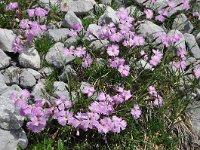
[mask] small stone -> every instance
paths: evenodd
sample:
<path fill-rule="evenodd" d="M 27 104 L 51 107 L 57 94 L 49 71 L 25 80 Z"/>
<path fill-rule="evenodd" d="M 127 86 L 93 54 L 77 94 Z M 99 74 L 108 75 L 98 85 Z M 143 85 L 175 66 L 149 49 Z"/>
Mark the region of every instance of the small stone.
<path fill-rule="evenodd" d="M 67 33 L 69 33 L 69 29 L 63 28 L 59 29 L 49 29 L 47 32 L 47 36 L 52 40 L 56 42 L 58 42 L 59 41 L 67 38 Z"/>
<path fill-rule="evenodd" d="M 61 5 L 61 11 L 66 12 L 70 11 L 69 10 L 73 11 L 76 15 L 84 15 L 88 14 L 92 9 L 93 11 L 93 6 L 94 6 L 96 2 L 91 0 L 62 0 Z"/>
<path fill-rule="evenodd" d="M 36 69 L 37 71 L 40 67 L 40 61 L 41 63 L 40 57 L 37 50 L 33 47 L 31 48 L 30 48 L 25 51 L 19 55 L 19 63 L 22 67 Z"/>
<path fill-rule="evenodd" d="M 28 141 L 25 131 L 21 130 L 23 129 L 16 130 L 12 130 L 8 131 L 6 130 L 0 129 L 0 150 L 17 150 L 19 146 L 24 149 L 28 146 Z"/>
<path fill-rule="evenodd" d="M 0 48 L 0 70 L 5 68 L 9 66 L 10 64 L 11 58 L 7 56 L 4 52 L 4 50 L 3 52 Z"/>
<path fill-rule="evenodd" d="M 32 74 L 28 71 L 24 70 L 20 75 L 20 86 L 24 88 L 29 88 L 33 87 L 36 83 L 36 80 Z"/>
<path fill-rule="evenodd" d="M 189 49 L 189 51 L 194 58 L 199 59 L 200 59 L 200 49 L 198 45 L 194 36 L 194 35 L 187 33 L 185 33 L 184 36 L 186 43 Z"/>
<path fill-rule="evenodd" d="M 172 27 L 172 29 L 176 29 L 182 32 L 187 33 L 191 33 L 192 32 L 194 28 L 190 21 L 188 19 L 185 14 L 181 14 L 177 16 L 174 20 Z"/>
<path fill-rule="evenodd" d="M 74 12 L 69 10 L 66 14 L 62 24 L 63 27 L 69 28 L 73 28 L 73 25 L 78 24 L 80 24 L 82 27 L 82 22 L 81 21 L 76 15 Z"/>
<path fill-rule="evenodd" d="M 15 84 L 19 84 L 19 75 L 20 77 L 21 69 L 19 67 L 15 67 L 11 66 L 12 67 L 7 68 L 3 73 L 5 80 L 6 84 L 10 85 Z"/>
<path fill-rule="evenodd" d="M 74 60 L 76 58 L 70 54 L 66 55 L 64 52 L 64 44 L 59 42 L 57 43 L 51 48 L 50 48 L 48 53 L 47 53 L 45 58 L 46 60 L 49 64 L 52 64 L 58 68 L 61 68 L 68 63 Z"/>
<path fill-rule="evenodd" d="M 103 15 L 99 18 L 98 23 L 100 25 L 108 24 L 112 22 L 114 23 L 118 23 L 119 21 L 119 19 L 116 14 L 116 11 L 109 6 L 107 6 L 105 11 Z"/>
<path fill-rule="evenodd" d="M 0 28 L 0 49 L 2 49 L 4 51 L 9 52 L 13 52 L 12 45 L 16 37 L 16 36 L 13 32 L 12 30 L 4 29 Z"/>

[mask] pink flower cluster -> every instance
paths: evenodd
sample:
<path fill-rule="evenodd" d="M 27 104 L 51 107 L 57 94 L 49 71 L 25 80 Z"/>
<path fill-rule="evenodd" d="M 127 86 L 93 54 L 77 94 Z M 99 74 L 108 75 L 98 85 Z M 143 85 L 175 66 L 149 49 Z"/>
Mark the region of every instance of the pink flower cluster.
<path fill-rule="evenodd" d="M 47 29 L 46 25 L 42 24 L 40 24 L 40 22 L 35 19 L 32 21 L 29 19 L 22 19 L 19 24 L 20 30 L 21 28 L 20 33 L 21 35 L 19 36 L 13 41 L 12 48 L 15 53 L 19 53 L 23 52 L 26 42 L 32 42 L 35 37 L 41 35 L 41 33 L 44 33 L 42 32 L 47 30 Z M 37 16 L 40 17 L 44 17 L 49 13 L 46 10 L 39 7 L 38 7 L 34 9 L 28 9 L 27 12 L 29 16 L 29 17 L 33 17 Z M 5 8 L 8 10 L 13 10 L 18 8 L 18 3 L 16 2 L 12 3 L 11 3 Z"/>
<path fill-rule="evenodd" d="M 27 9 L 27 14 L 28 12 L 29 17 L 45 17 L 48 13 L 49 12 L 44 9 L 40 7 L 36 7 L 35 9 Z"/>
<path fill-rule="evenodd" d="M 155 87 L 154 86 L 150 86 L 149 88 L 148 86 L 148 92 L 150 96 L 154 99 L 154 103 L 153 101 L 154 105 L 161 106 L 163 105 L 163 99 L 158 92 L 157 92 Z"/>
<path fill-rule="evenodd" d="M 77 36 L 79 32 L 81 32 L 83 28 L 83 26 L 79 23 L 77 23 L 73 25 L 72 28 L 71 30 L 70 28 L 70 33 L 69 31 L 68 36 L 72 37 L 73 36 Z"/>
<path fill-rule="evenodd" d="M 179 42 L 182 37 L 182 35 L 178 33 L 173 33 L 175 34 L 169 33 L 168 34 L 162 33 L 157 33 L 153 35 L 156 39 L 157 37 L 165 47 L 170 47 L 168 46 L 173 45 L 178 42 Z"/>
<path fill-rule="evenodd" d="M 187 53 L 185 49 L 186 48 L 179 48 L 176 55 L 178 55 L 176 56 L 180 58 L 180 61 L 177 61 L 173 63 L 174 67 L 177 69 L 179 69 L 184 70 L 187 66 L 187 56 L 186 58 Z"/>
<path fill-rule="evenodd" d="M 18 9 L 18 3 L 16 2 L 11 2 L 6 6 L 6 10 L 9 11 L 13 11 Z"/>
<path fill-rule="evenodd" d="M 28 90 L 24 90 L 20 93 L 13 93 L 12 97 L 11 97 L 17 109 L 19 109 L 20 114 L 28 119 L 27 126 L 31 131 L 38 133 L 45 129 L 46 124 L 49 120 L 53 119 L 57 120 L 60 125 L 64 126 L 68 124 L 77 129 L 79 134 L 79 129 L 86 131 L 90 129 L 97 130 L 99 133 L 106 134 L 109 132 L 119 133 L 126 128 L 127 124 L 125 120 L 115 115 L 111 116 L 114 111 L 115 111 L 114 107 L 130 99 L 132 96 L 131 92 L 121 87 L 116 87 L 117 94 L 113 96 L 103 93 L 103 92 L 98 95 L 98 101 L 95 101 L 88 107 L 90 111 L 82 113 L 81 111 L 76 114 L 73 113 L 71 109 L 73 105 L 71 101 L 68 100 L 66 96 L 61 96 L 57 99 L 52 100 L 51 102 L 43 99 L 37 99 L 34 104 L 29 104 L 30 94 Z M 89 97 L 91 97 L 95 90 L 93 86 L 87 86 L 81 91 Z"/>
<path fill-rule="evenodd" d="M 168 17 L 171 10 L 171 9 L 175 9 L 179 6 L 181 5 L 182 6 L 184 10 L 188 10 L 190 7 L 189 1 L 187 0 L 179 0 L 179 5 L 178 2 L 175 2 L 171 0 L 168 0 L 167 3 L 168 7 L 166 7 L 162 9 L 158 10 L 158 14 L 159 15 L 155 16 L 155 20 L 162 22 L 164 22 L 167 17 Z M 152 13 L 149 11 L 145 11 L 145 13 L 148 19 L 151 19 L 152 17 Z M 156 0 L 151 0 L 151 1 L 154 5 L 156 2 Z"/>
<path fill-rule="evenodd" d="M 133 25 L 134 21 L 134 18 L 130 17 L 127 9 L 123 8 L 120 8 L 116 13 L 119 19 L 119 24 L 116 24 L 112 23 L 106 24 L 100 28 L 97 32 L 100 41 L 101 39 L 110 41 L 113 44 L 110 44 L 107 48 L 107 53 L 110 58 L 109 58 L 108 62 L 110 67 L 114 68 L 118 70 L 122 77 L 124 77 L 128 76 L 130 72 L 130 68 L 129 65 L 125 64 L 125 62 L 124 58 L 119 58 L 118 56 L 120 55 L 121 47 L 119 47 L 120 42 L 123 46 L 122 50 L 123 49 L 125 49 L 130 48 L 128 49 L 134 48 L 138 46 L 142 46 L 145 44 L 145 40 L 143 36 L 139 35 L 132 31 L 134 29 Z"/>
<path fill-rule="evenodd" d="M 64 48 L 64 51 L 66 56 L 70 54 L 71 55 L 75 56 L 82 59 L 82 66 L 85 68 L 89 67 L 92 63 L 93 61 L 90 54 L 86 52 L 86 48 L 84 47 L 79 47 L 75 48 L 74 46 L 70 46 L 69 48 Z"/>
<path fill-rule="evenodd" d="M 156 66 L 160 63 L 163 56 L 163 53 L 161 51 L 157 50 L 154 50 L 153 48 L 153 52 L 154 54 L 155 55 L 151 56 L 151 60 L 149 61 L 151 65 Z"/>

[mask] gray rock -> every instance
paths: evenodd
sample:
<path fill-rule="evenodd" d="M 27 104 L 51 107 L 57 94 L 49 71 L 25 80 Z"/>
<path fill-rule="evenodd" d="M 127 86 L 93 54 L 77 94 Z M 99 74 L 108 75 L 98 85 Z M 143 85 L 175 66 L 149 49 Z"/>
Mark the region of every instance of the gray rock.
<path fill-rule="evenodd" d="M 119 22 L 119 19 L 116 14 L 116 11 L 109 6 L 107 6 L 105 11 L 103 15 L 99 18 L 98 23 L 100 25 L 108 24 L 112 22 L 117 23 Z"/>
<path fill-rule="evenodd" d="M 24 88 L 29 88 L 33 87 L 36 83 L 36 80 L 32 74 L 28 71 L 24 70 L 20 75 L 20 86 Z"/>
<path fill-rule="evenodd" d="M 200 46 L 200 32 L 199 32 L 196 37 L 196 40 L 199 46 Z"/>
<path fill-rule="evenodd" d="M 139 29 L 138 31 L 140 31 L 138 32 L 145 36 L 152 36 L 157 33 L 163 33 L 164 35 L 165 32 L 163 28 L 157 25 L 150 21 L 147 20 L 145 21 L 144 22 L 140 24 Z"/>
<path fill-rule="evenodd" d="M 25 69 L 32 74 L 35 78 L 36 79 L 40 79 L 42 75 L 37 71 L 33 69 L 29 68 Z"/>
<path fill-rule="evenodd" d="M 135 0 L 135 2 L 137 2 L 140 6 L 144 6 L 146 7 L 154 10 L 157 11 L 168 6 L 167 2 L 169 1 L 165 0 L 157 0 L 155 4 L 151 3 L 151 1 L 143 0 Z M 178 7 L 176 7 L 176 9 L 171 8 L 167 8 L 169 9 L 169 13 L 168 16 L 170 16 L 174 14 L 178 11 L 184 10 L 183 5 L 180 5 L 180 1 L 178 0 L 174 0 L 172 1 L 176 3 Z"/>
<path fill-rule="evenodd" d="M 88 27 L 87 31 L 85 35 L 85 38 L 88 40 L 92 40 L 99 39 L 98 33 L 97 33 L 100 28 L 101 30 L 101 26 L 99 26 L 96 24 L 90 24 Z"/>
<path fill-rule="evenodd" d="M 154 70 L 151 64 L 150 64 L 146 61 L 142 59 L 136 63 L 136 68 L 139 69 L 144 68 L 142 69 Z"/>
<path fill-rule="evenodd" d="M 111 5 L 112 1 L 113 0 L 100 0 L 100 3 L 107 5 Z"/>
<path fill-rule="evenodd" d="M 66 12 L 69 10 L 73 11 L 76 15 L 83 15 L 88 14 L 92 9 L 93 11 L 93 7 L 95 4 L 95 2 L 90 0 L 62 0 L 61 5 L 61 11 Z"/>
<path fill-rule="evenodd" d="M 75 57 L 69 54 L 70 55 L 66 55 L 64 52 L 64 44 L 59 42 L 57 43 L 53 46 L 53 47 L 49 49 L 49 52 L 47 53 L 45 58 L 48 63 L 51 64 L 52 64 L 58 68 L 61 68 L 68 63 L 74 60 L 75 58 Z"/>
<path fill-rule="evenodd" d="M 136 6 L 133 5 L 128 7 L 127 8 L 129 14 L 134 16 L 139 17 L 144 14 L 144 13 L 139 10 Z"/>
<path fill-rule="evenodd" d="M 17 129 L 21 128 L 21 127 L 23 123 L 24 117 L 20 116 L 17 109 L 15 107 L 13 102 L 10 98 L 11 94 L 14 94 L 12 93 L 17 91 L 11 90 L 10 90 L 8 91 L 1 96 L 0 97 L 0 128 L 8 130 L 13 129 Z"/>
<path fill-rule="evenodd" d="M 68 85 L 65 83 L 61 81 L 55 81 L 54 84 L 54 94 L 57 96 L 62 96 L 63 95 L 69 97 L 69 93 L 67 87 L 68 89 Z"/>
<path fill-rule="evenodd" d="M 67 34 L 69 31 L 69 29 L 63 28 L 59 29 L 49 29 L 47 32 L 47 36 L 52 40 L 57 42 L 63 39 L 66 39 L 67 38 Z"/>
<path fill-rule="evenodd" d="M 45 80 L 39 80 L 38 82 L 34 87 L 31 93 L 32 97 L 33 95 L 35 99 L 37 99 L 44 98 L 45 92 L 46 94 L 45 87 Z"/>
<path fill-rule="evenodd" d="M 90 47 L 94 48 L 95 49 L 99 49 L 107 47 L 109 43 L 109 41 L 105 40 L 96 40 L 92 42 L 91 41 Z"/>
<path fill-rule="evenodd" d="M 185 40 L 184 35 L 178 30 L 171 30 L 167 33 L 172 35 L 176 34 L 180 34 L 182 37 L 179 41 L 175 43 L 175 47 L 178 48 L 185 48 L 186 50 Z"/>
<path fill-rule="evenodd" d="M 6 82 L 4 77 L 0 72 L 0 86 L 1 84 L 0 89 L 0 95 L 5 92 L 8 88 L 8 85 L 7 87 Z"/>
<path fill-rule="evenodd" d="M 67 28 L 71 28 L 74 26 L 72 25 L 79 24 L 82 26 L 82 22 L 81 21 L 76 15 L 73 11 L 69 10 L 66 14 L 63 21 L 62 26 Z"/>
<path fill-rule="evenodd" d="M 198 45 L 194 36 L 194 35 L 186 33 L 185 32 L 184 36 L 186 43 L 189 49 L 189 51 L 194 58 L 199 59 L 200 59 L 200 49 Z"/>
<path fill-rule="evenodd" d="M 30 48 L 25 51 L 19 55 L 19 63 L 22 67 L 36 69 L 36 70 L 40 68 L 40 64 L 41 62 L 40 57 L 37 50 L 33 47 L 31 48 Z"/>
<path fill-rule="evenodd" d="M 11 58 L 9 57 L 0 49 L 0 70 L 5 68 L 9 66 L 10 64 Z"/>
<path fill-rule="evenodd" d="M 127 3 L 129 1 L 127 0 L 114 0 L 115 2 L 121 5 L 123 5 Z"/>
<path fill-rule="evenodd" d="M 73 77 L 77 77 L 77 73 L 76 72 L 71 66 L 72 65 L 67 65 L 64 69 L 63 71 L 59 77 L 60 80 L 66 82 L 67 82 L 67 74 Z"/>
<path fill-rule="evenodd" d="M 12 45 L 16 37 L 16 36 L 13 32 L 12 30 L 4 29 L 0 28 L 0 49 L 2 49 L 4 51 L 9 52 L 13 52 L 12 47 Z"/>
<path fill-rule="evenodd" d="M 19 67 L 15 67 L 11 66 L 12 67 L 7 68 L 3 73 L 5 80 L 6 84 L 10 85 L 15 84 L 19 84 L 19 75 L 20 77 L 21 69 Z"/>
<path fill-rule="evenodd" d="M 19 146 L 24 149 L 26 148 L 28 144 L 28 140 L 26 136 L 26 134 L 22 129 L 16 130 L 12 130 L 8 131 L 0 129 L 0 150 L 17 150 Z"/>
<path fill-rule="evenodd" d="M 190 113 L 190 117 L 191 121 L 192 129 L 196 134 L 197 132 L 197 135 L 200 135 L 200 121 L 199 123 L 200 117 L 200 103 L 199 101 L 195 101 L 194 103 L 193 101 L 193 105 L 192 103 L 188 108 L 188 109 Z"/>
<path fill-rule="evenodd" d="M 54 70 L 50 67 L 45 67 L 41 69 L 40 68 L 39 73 L 43 76 L 49 76 L 53 71 Z"/>
<path fill-rule="evenodd" d="M 191 33 L 192 32 L 194 28 L 190 21 L 188 19 L 185 14 L 181 14 L 177 16 L 174 20 L 174 21 L 172 25 L 172 29 L 176 29 L 180 31 L 186 33 L 184 32 L 188 33 Z"/>
<path fill-rule="evenodd" d="M 40 5 L 48 9 L 50 9 L 50 6 L 59 6 L 60 5 L 60 1 L 62 0 L 39 0 Z"/>

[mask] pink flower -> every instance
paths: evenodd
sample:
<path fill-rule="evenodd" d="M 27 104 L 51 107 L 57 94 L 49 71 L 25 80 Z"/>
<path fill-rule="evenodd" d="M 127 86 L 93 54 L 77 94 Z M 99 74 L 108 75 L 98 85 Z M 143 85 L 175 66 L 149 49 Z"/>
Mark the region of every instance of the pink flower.
<path fill-rule="evenodd" d="M 34 17 L 35 15 L 35 10 L 33 9 L 27 9 L 27 14 L 28 12 L 29 17 Z"/>
<path fill-rule="evenodd" d="M 79 23 L 77 23 L 72 26 L 72 27 L 74 31 L 79 32 L 83 29 L 83 26 Z"/>
<path fill-rule="evenodd" d="M 196 67 L 195 66 L 194 73 L 194 74 L 197 79 L 200 78 L 200 66 Z"/>
<path fill-rule="evenodd" d="M 147 10 L 144 10 L 145 15 L 146 13 L 146 18 L 148 19 L 152 19 L 153 17 L 153 11 L 149 9 L 145 9 Z"/>
<path fill-rule="evenodd" d="M 36 8 L 35 8 L 34 12 L 35 10 L 34 14 L 35 12 L 35 16 L 41 17 L 45 17 L 48 13 L 45 9 L 38 7 Z"/>
<path fill-rule="evenodd" d="M 176 3 L 170 0 L 167 2 L 169 7 L 172 8 L 174 8 L 178 5 Z"/>
<path fill-rule="evenodd" d="M 148 91 L 151 96 L 157 96 L 158 94 L 154 86 L 150 86 L 149 88 L 148 86 Z"/>
<path fill-rule="evenodd" d="M 74 55 L 78 57 L 84 57 L 84 56 L 86 53 L 86 48 L 84 47 L 77 47 L 74 52 Z"/>
<path fill-rule="evenodd" d="M 44 129 L 46 125 L 46 118 L 44 117 L 40 117 L 32 116 L 30 120 L 27 124 L 28 129 L 29 129 L 34 132 L 37 133 L 41 132 L 43 129 L 44 131 Z"/>
<path fill-rule="evenodd" d="M 154 66 L 156 66 L 160 63 L 163 56 L 163 54 L 158 50 L 153 50 L 154 55 L 151 57 L 150 64 Z"/>
<path fill-rule="evenodd" d="M 122 131 L 120 130 L 125 130 L 125 129 L 127 125 L 126 121 L 121 119 L 122 118 L 120 118 L 116 116 L 112 116 L 112 120 L 113 124 L 112 128 L 112 132 L 116 133 L 120 133 Z"/>
<path fill-rule="evenodd" d="M 29 24 L 29 20 L 27 19 L 22 19 L 20 22 L 19 26 L 21 27 L 19 28 L 25 29 L 29 29 L 30 28 Z"/>
<path fill-rule="evenodd" d="M 106 100 L 106 96 L 105 93 L 101 92 L 98 96 L 97 100 L 98 98 L 98 101 L 105 101 Z"/>
<path fill-rule="evenodd" d="M 12 50 L 13 48 L 14 53 L 22 53 L 24 49 L 24 47 L 21 39 L 17 37 L 12 45 Z"/>
<path fill-rule="evenodd" d="M 119 46 L 117 45 L 112 45 L 107 48 L 107 52 L 109 56 L 118 56 L 119 54 Z"/>
<path fill-rule="evenodd" d="M 141 112 L 140 108 L 138 104 L 135 104 L 133 109 L 131 109 L 131 113 L 134 118 L 136 119 L 140 118 L 142 111 Z"/>
<path fill-rule="evenodd" d="M 16 2 L 11 2 L 6 6 L 6 10 L 14 11 L 15 10 L 18 8 L 18 3 Z"/>
<path fill-rule="evenodd" d="M 155 104 L 153 105 L 162 106 L 163 102 L 163 99 L 159 94 L 155 99 L 153 103 Z"/>
<path fill-rule="evenodd" d="M 125 77 L 129 75 L 130 67 L 127 65 L 120 65 L 118 69 L 119 72 L 121 73 L 122 77 Z"/>
<path fill-rule="evenodd" d="M 90 66 L 91 65 L 93 61 L 90 54 L 87 54 L 82 60 L 82 67 L 86 68 Z"/>
<path fill-rule="evenodd" d="M 184 60 L 182 61 L 178 61 L 173 63 L 174 67 L 178 69 L 184 70 L 187 66 L 187 62 Z"/>
<path fill-rule="evenodd" d="M 159 15 L 155 17 L 155 19 L 161 22 L 164 22 L 166 18 L 164 16 L 160 15 Z"/>
<path fill-rule="evenodd" d="M 87 94 L 88 97 L 91 97 L 95 91 L 94 86 L 90 85 L 86 86 L 82 89 L 82 91 L 83 94 Z"/>

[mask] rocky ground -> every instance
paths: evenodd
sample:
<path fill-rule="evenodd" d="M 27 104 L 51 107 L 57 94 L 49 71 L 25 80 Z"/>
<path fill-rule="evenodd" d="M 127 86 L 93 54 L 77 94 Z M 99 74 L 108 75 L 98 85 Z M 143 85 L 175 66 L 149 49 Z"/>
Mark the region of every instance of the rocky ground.
<path fill-rule="evenodd" d="M 10 29 L 0 28 L 0 150 L 12 150 L 17 149 L 18 143 L 22 148 L 26 148 L 28 141 L 26 134 L 22 128 L 24 118 L 19 115 L 10 97 L 13 92 L 19 92 L 26 88 L 30 90 L 32 97 L 37 98 L 44 96 L 45 91 L 50 89 L 45 89 L 46 83 L 46 79 L 54 70 L 48 66 L 44 67 L 43 63 L 45 62 L 57 68 L 62 68 L 64 63 L 67 67 L 58 73 L 59 81 L 53 81 L 51 89 L 55 95 L 59 95 L 61 93 L 68 95 L 65 73 L 66 71 L 76 77 L 77 74 L 75 70 L 68 64 L 75 59 L 72 55 L 67 57 L 63 63 L 62 55 L 65 42 L 69 44 L 73 44 L 76 37 L 67 38 L 67 34 L 75 23 L 85 24 L 85 19 L 95 17 L 94 11 L 95 9 L 105 7 L 104 13 L 100 15 L 97 22 L 87 24 L 88 28 L 84 32 L 88 32 L 92 29 L 94 34 L 100 27 L 100 25 L 111 22 L 118 22 L 119 20 L 115 14 L 115 10 L 110 6 L 112 0 L 100 0 L 99 4 L 93 0 L 52 0 L 51 5 L 59 6 L 61 11 L 64 13 L 64 18 L 55 24 L 50 24 L 45 34 L 54 43 L 50 47 L 45 55 L 41 55 L 35 47 L 30 47 L 24 52 L 20 54 L 14 54 L 12 50 L 12 45 L 17 33 L 16 29 Z M 153 33 L 164 32 L 162 33 L 169 32 L 174 34 L 177 33 L 183 35 L 181 42 L 177 45 L 185 48 L 191 49 L 191 56 L 189 59 L 189 64 L 200 64 L 200 31 L 182 11 L 182 5 L 178 9 L 170 11 L 170 15 L 174 17 L 169 28 L 162 25 L 157 24 L 152 21 L 144 21 L 138 28 L 141 34 L 150 38 Z M 195 100 L 189 107 L 189 120 L 190 127 L 185 127 L 187 130 L 186 134 L 190 134 L 190 138 L 196 137 L 196 139 L 191 140 L 195 146 L 200 145 L 197 136 L 200 135 L 200 87 L 190 98 Z M 127 8 L 133 15 L 136 11 L 138 16 L 143 15 L 143 9 L 146 7 L 155 10 L 166 7 L 166 0 L 159 0 L 155 6 L 144 0 L 135 0 L 134 5 Z M 91 45 L 97 49 L 106 45 L 107 41 L 106 40 L 101 43 L 97 41 L 92 41 L 91 37 L 86 35 L 84 38 L 91 40 Z M 47 9 L 50 9 L 49 0 L 40 0 L 40 5 Z M 126 6 L 126 0 L 116 0 L 117 4 L 122 6 Z M 151 66 L 145 65 L 145 67 L 151 68 Z M 200 0 L 198 3 L 200 8 Z"/>

